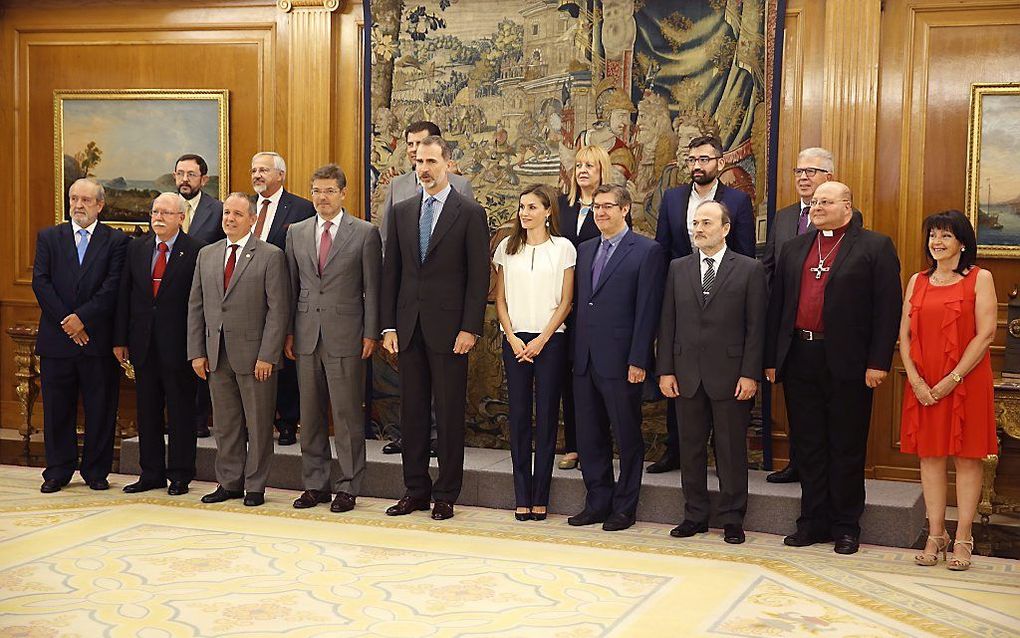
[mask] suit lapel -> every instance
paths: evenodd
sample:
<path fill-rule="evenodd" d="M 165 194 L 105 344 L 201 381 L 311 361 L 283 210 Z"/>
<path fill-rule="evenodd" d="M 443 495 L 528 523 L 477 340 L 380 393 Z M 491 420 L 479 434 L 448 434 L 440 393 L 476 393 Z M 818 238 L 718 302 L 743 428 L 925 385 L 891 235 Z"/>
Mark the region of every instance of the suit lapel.
<path fill-rule="evenodd" d="M 269 232 L 266 236 L 268 243 L 275 243 L 270 240 L 277 235 L 285 225 L 286 221 L 289 217 L 289 211 L 291 203 L 291 199 L 288 192 L 284 189 L 281 195 L 273 221 Z"/>
<path fill-rule="evenodd" d="M 705 296 L 703 290 L 701 273 L 700 268 L 700 253 L 694 253 L 694 259 L 687 260 L 689 263 L 686 269 L 687 270 L 686 277 L 690 285 L 694 299 L 697 299 L 702 308 L 705 304 Z"/>
<path fill-rule="evenodd" d="M 224 299 L 235 288 L 238 282 L 253 259 L 257 245 L 259 240 L 253 235 L 245 247 L 237 253 L 237 262 L 228 287 L 224 293 Z"/>
<path fill-rule="evenodd" d="M 856 225 L 851 223 L 846 230 L 839 250 L 832 263 L 830 272 L 828 274 L 828 283 L 831 283 L 841 268 L 842 264 L 846 262 L 860 234 L 860 228 Z"/>
<path fill-rule="evenodd" d="M 600 275 L 599 281 L 595 285 L 592 295 L 594 297 L 608 279 L 619 264 L 630 251 L 635 240 L 632 231 L 628 231 L 617 246 L 613 252 Z"/>
<path fill-rule="evenodd" d="M 199 204 L 194 210 L 191 223 L 189 227 L 189 232 L 194 235 L 203 225 L 208 217 L 207 212 L 206 200 L 208 196 L 203 193 L 199 200 Z"/>
<path fill-rule="evenodd" d="M 160 285 L 159 292 L 156 297 L 157 298 L 161 295 L 180 268 L 179 263 L 185 256 L 188 252 L 187 243 L 188 245 L 187 236 L 182 229 L 174 244 L 173 249 L 170 253 L 165 272 Z"/>
<path fill-rule="evenodd" d="M 318 215 L 313 218 L 313 223 L 307 228 L 301 228 L 299 235 L 295 236 L 294 240 L 295 246 L 299 250 L 303 247 L 305 253 L 312 272 L 318 273 L 318 246 L 315 240 L 316 229 L 318 221 Z"/>
<path fill-rule="evenodd" d="M 79 276 L 83 276 L 99 258 L 98 255 L 104 250 L 109 238 L 110 230 L 104 227 L 102 223 L 97 224 L 89 242 L 80 271 Z"/>
<path fill-rule="evenodd" d="M 330 250 L 323 268 L 324 272 L 332 260 L 348 242 L 350 242 L 353 236 L 353 219 L 348 212 L 344 212 L 343 217 L 337 227 L 337 231 Z"/>
<path fill-rule="evenodd" d="M 452 228 L 460 214 L 461 210 L 455 191 L 451 190 L 442 209 L 438 220 L 432 232 L 428 246 L 428 251 L 425 257 L 427 259 L 435 251 L 436 247 L 446 233 Z"/>
<path fill-rule="evenodd" d="M 66 246 L 60 252 L 66 260 L 69 269 L 77 277 L 81 269 L 77 256 L 77 247 L 75 242 L 73 228 L 69 221 L 60 228 L 58 241 Z M 66 249 L 69 245 L 70 249 Z"/>
<path fill-rule="evenodd" d="M 716 277 L 709 295 L 702 295 L 705 299 L 704 306 L 709 305 L 713 299 L 717 297 L 719 292 L 725 284 L 734 267 L 733 261 L 736 259 L 734 251 L 727 249 L 724 254 L 724 257 L 716 267 Z"/>

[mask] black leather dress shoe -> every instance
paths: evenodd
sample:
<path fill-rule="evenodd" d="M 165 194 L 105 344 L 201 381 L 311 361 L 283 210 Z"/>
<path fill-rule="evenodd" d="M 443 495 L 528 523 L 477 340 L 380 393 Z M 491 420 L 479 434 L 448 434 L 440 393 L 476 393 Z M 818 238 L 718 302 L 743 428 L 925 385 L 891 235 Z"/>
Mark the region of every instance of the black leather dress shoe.
<path fill-rule="evenodd" d="M 207 424 L 203 423 L 204 424 L 196 424 L 196 434 L 197 438 L 208 438 L 212 435 L 210 429 Z"/>
<path fill-rule="evenodd" d="M 708 526 L 707 522 L 696 522 L 685 519 L 677 526 L 670 531 L 670 535 L 677 538 L 683 538 L 690 537 L 699 533 L 704 533 L 708 531 Z"/>
<path fill-rule="evenodd" d="M 205 495 L 201 498 L 201 502 L 208 504 L 223 502 L 227 500 L 241 498 L 245 495 L 243 491 L 236 491 L 228 490 L 221 486 L 218 486 L 213 492 Z"/>
<path fill-rule="evenodd" d="M 584 526 L 606 522 L 607 516 L 586 509 L 581 512 L 568 518 L 567 521 L 570 526 Z"/>
<path fill-rule="evenodd" d="M 798 530 L 795 533 L 784 538 L 784 544 L 793 547 L 804 547 L 819 543 L 827 542 L 831 539 L 826 536 L 813 534 L 803 530 Z"/>
<path fill-rule="evenodd" d="M 105 478 L 99 478 L 88 481 L 89 488 L 93 490 L 98 491 L 108 490 L 110 486 L 108 480 Z"/>
<path fill-rule="evenodd" d="M 622 531 L 632 526 L 635 521 L 634 517 L 623 513 L 614 513 L 607 518 L 602 525 L 602 529 L 605 531 Z"/>
<path fill-rule="evenodd" d="M 648 466 L 645 472 L 653 474 L 662 473 L 676 470 L 680 468 L 679 458 L 668 453 L 666 453 L 657 461 Z"/>
<path fill-rule="evenodd" d="M 40 493 L 54 493 L 59 491 L 70 482 L 67 480 L 49 479 L 45 479 L 40 488 Z"/>
<path fill-rule="evenodd" d="M 281 421 L 278 425 L 279 433 L 278 441 L 279 445 L 283 446 L 294 445 L 297 441 L 296 433 L 297 431 L 297 424 L 285 422 Z"/>
<path fill-rule="evenodd" d="M 788 465 L 781 470 L 771 473 L 766 476 L 766 481 L 770 483 L 795 483 L 800 481 L 799 474 L 796 468 L 792 465 Z"/>
<path fill-rule="evenodd" d="M 857 537 L 850 535 L 842 535 L 835 540 L 834 548 L 834 552 L 839 554 L 848 555 L 856 553 L 859 549 L 859 541 Z"/>
<path fill-rule="evenodd" d="M 176 496 L 187 494 L 189 491 L 189 483 L 185 481 L 171 481 L 169 486 L 167 489 L 167 495 Z"/>
<path fill-rule="evenodd" d="M 724 524 L 724 542 L 731 544 L 741 544 L 745 542 L 746 538 L 745 533 L 741 525 L 737 524 Z"/>
<path fill-rule="evenodd" d="M 394 454 L 400 454 L 402 451 L 402 443 L 400 439 L 396 439 L 398 440 L 391 441 L 384 445 L 382 449 L 382 453 L 387 455 Z"/>
<path fill-rule="evenodd" d="M 430 503 L 428 499 L 421 500 L 408 496 L 404 496 L 395 504 L 386 509 L 386 514 L 392 516 L 400 516 L 409 514 L 418 511 L 425 511 L 430 509 Z"/>
<path fill-rule="evenodd" d="M 356 498 L 354 495 L 344 492 L 338 492 L 330 505 L 330 511 L 337 513 L 348 512 L 354 509 L 356 502 Z"/>
<path fill-rule="evenodd" d="M 140 480 L 124 486 L 122 490 L 126 493 L 138 493 L 156 489 L 162 489 L 166 487 L 166 481 L 146 481 Z"/>
<path fill-rule="evenodd" d="M 297 509 L 304 509 L 314 507 L 318 504 L 330 502 L 331 496 L 330 491 L 312 490 L 305 490 L 293 503 L 293 507 Z"/>
<path fill-rule="evenodd" d="M 436 500 L 432 510 L 431 517 L 434 520 L 446 520 L 452 518 L 454 515 L 454 508 L 452 503 L 443 501 Z"/>
<path fill-rule="evenodd" d="M 251 491 L 245 493 L 243 503 L 246 506 L 262 506 L 265 502 L 264 492 L 249 492 Z"/>

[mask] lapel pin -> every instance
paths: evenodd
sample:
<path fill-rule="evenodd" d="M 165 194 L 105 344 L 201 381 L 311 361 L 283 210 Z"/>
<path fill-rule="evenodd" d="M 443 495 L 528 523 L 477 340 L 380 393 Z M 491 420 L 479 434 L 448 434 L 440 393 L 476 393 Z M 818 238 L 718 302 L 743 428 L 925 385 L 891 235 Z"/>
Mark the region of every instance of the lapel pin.
<path fill-rule="evenodd" d="M 248 253 L 246 256 L 249 260 L 252 256 L 252 253 Z"/>

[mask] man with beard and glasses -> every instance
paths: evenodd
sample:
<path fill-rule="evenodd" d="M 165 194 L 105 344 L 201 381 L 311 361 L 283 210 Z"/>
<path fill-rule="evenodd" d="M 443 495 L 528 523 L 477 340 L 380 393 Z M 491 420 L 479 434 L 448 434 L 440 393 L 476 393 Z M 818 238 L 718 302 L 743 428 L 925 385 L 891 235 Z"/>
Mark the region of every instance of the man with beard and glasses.
<path fill-rule="evenodd" d="M 251 183 L 257 195 L 257 217 L 252 231 L 254 236 L 285 251 L 287 231 L 290 225 L 314 216 L 315 210 L 312 202 L 289 192 L 284 187 L 286 176 L 286 164 L 283 157 L 273 152 L 259 152 L 254 155 L 251 162 Z M 274 424 L 279 433 L 279 445 L 294 445 L 297 441 L 296 436 L 299 419 L 299 393 L 295 363 L 284 357 L 283 366 L 278 375 L 278 392 L 276 406 L 277 418 Z"/>
<path fill-rule="evenodd" d="M 92 490 L 109 489 L 107 477 L 112 467 L 119 384 L 119 368 L 112 352 L 114 315 L 128 238 L 121 232 L 99 222 L 98 217 L 105 204 L 105 193 L 102 185 L 89 177 L 73 182 L 69 190 L 70 221 L 41 230 L 38 235 L 33 268 L 32 287 L 42 312 L 35 349 L 40 358 L 40 379 L 42 392 L 46 467 L 40 492 L 53 493 L 67 485 L 76 469 Z M 76 427 L 79 395 L 82 399 L 85 424 L 83 452 L 79 463 Z"/>
<path fill-rule="evenodd" d="M 701 136 L 691 139 L 684 161 L 692 176 L 692 182 L 665 191 L 660 205 L 655 240 L 666 249 L 669 261 L 692 254 L 693 223 L 696 209 L 702 202 L 712 200 L 723 203 L 730 214 L 730 233 L 725 237 L 728 250 L 750 257 L 755 258 L 755 219 L 750 198 L 746 193 L 722 184 L 719 177 L 725 167 L 722 144 L 715 136 Z M 666 450 L 661 458 L 646 469 L 650 473 L 660 473 L 680 469 L 679 436 L 674 406 L 671 401 L 667 407 L 667 433 Z"/>
<path fill-rule="evenodd" d="M 221 223 L 223 206 L 221 201 L 201 191 L 209 183 L 208 166 L 204 158 L 196 154 L 184 154 L 176 160 L 173 176 L 177 191 L 185 201 L 185 217 L 180 229 L 204 245 L 215 243 L 225 237 Z M 208 385 L 205 380 L 199 379 L 196 385 L 196 396 L 194 413 L 196 434 L 198 438 L 210 437 L 209 424 L 212 409 Z"/>

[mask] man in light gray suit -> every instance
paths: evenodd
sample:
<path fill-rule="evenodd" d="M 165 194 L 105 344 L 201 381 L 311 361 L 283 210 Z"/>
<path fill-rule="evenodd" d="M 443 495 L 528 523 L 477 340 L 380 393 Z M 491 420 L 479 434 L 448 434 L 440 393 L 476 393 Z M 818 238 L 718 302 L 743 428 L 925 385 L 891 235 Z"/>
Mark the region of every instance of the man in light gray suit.
<path fill-rule="evenodd" d="M 292 291 L 297 295 L 291 308 L 289 329 L 283 350 L 288 358 L 296 359 L 302 421 L 301 451 L 305 492 L 292 504 L 297 509 L 307 508 L 330 501 L 331 491 L 337 492 L 330 509 L 336 513 L 353 510 L 365 467 L 365 442 L 362 405 L 365 385 L 365 362 L 372 354 L 380 337 L 379 294 L 382 259 L 381 238 L 377 227 L 346 212 L 342 207 L 347 193 L 347 179 L 339 165 L 328 164 L 316 170 L 312 177 L 311 193 L 316 216 L 290 225 L 286 240 L 286 253 Z M 328 418 L 331 405 L 335 433 L 334 441 L 339 469 L 338 480 L 330 484 L 331 455 Z"/>
<path fill-rule="evenodd" d="M 787 241 L 814 228 L 809 219 L 809 202 L 818 186 L 834 179 L 834 160 L 831 152 L 823 148 L 813 147 L 804 149 L 799 153 L 794 171 L 795 185 L 799 198 L 798 202 L 776 211 L 768 230 L 765 250 L 762 259 L 771 285 L 775 270 L 784 246 Z M 788 483 L 799 482 L 799 473 L 796 468 L 793 448 L 791 444 L 788 465 L 781 470 L 767 474 L 766 481 L 773 483 Z M 853 222 L 863 226 L 863 219 L 860 210 L 854 209 L 852 215 Z"/>
<path fill-rule="evenodd" d="M 284 251 L 251 235 L 256 218 L 253 202 L 244 193 L 231 193 L 224 202 L 222 225 L 227 238 L 201 249 L 197 259 L 189 303 L 188 328 L 188 356 L 197 375 L 209 381 L 215 425 L 217 490 L 201 498 L 204 503 L 214 503 L 244 496 L 244 505 L 262 506 L 273 450 L 273 423 L 277 385 L 277 370 L 281 365 L 283 344 L 289 320 L 291 293 Z"/>
<path fill-rule="evenodd" d="M 742 523 L 747 503 L 747 473 L 746 430 L 750 423 L 751 409 L 761 374 L 768 295 L 765 269 L 761 263 L 727 248 L 725 239 L 730 229 L 729 214 L 724 203 L 709 200 L 697 206 L 693 221 L 693 239 L 698 251 L 670 263 L 658 337 L 657 372 L 662 393 L 677 400 L 680 429 L 680 467 L 685 506 L 684 520 L 670 532 L 673 537 L 687 537 L 708 530 L 707 445 L 710 431 L 714 431 L 717 472 L 720 486 L 718 519 L 723 525 L 725 542 L 736 544 L 745 542 Z"/>
<path fill-rule="evenodd" d="M 431 121 L 417 121 L 410 124 L 405 130 L 406 153 L 411 169 L 406 172 L 391 179 L 386 198 L 380 211 L 380 232 L 383 237 L 387 237 L 387 230 L 392 209 L 399 202 L 420 196 L 422 189 L 415 170 L 416 150 L 421 141 L 430 136 L 441 136 L 441 128 Z M 473 190 L 470 182 L 465 176 L 448 171 L 449 182 L 453 189 L 469 200 L 474 200 Z M 386 444 L 382 450 L 384 454 L 399 454 L 402 450 L 402 443 L 398 432 L 398 438 Z M 436 420 L 433 412 L 431 429 L 432 455 L 435 458 L 435 443 L 437 439 Z"/>

